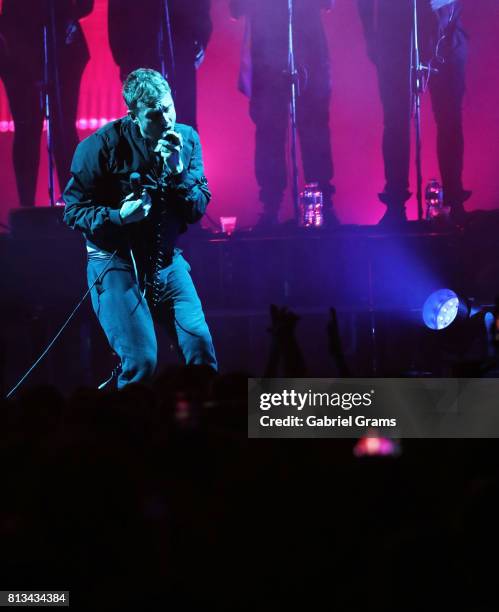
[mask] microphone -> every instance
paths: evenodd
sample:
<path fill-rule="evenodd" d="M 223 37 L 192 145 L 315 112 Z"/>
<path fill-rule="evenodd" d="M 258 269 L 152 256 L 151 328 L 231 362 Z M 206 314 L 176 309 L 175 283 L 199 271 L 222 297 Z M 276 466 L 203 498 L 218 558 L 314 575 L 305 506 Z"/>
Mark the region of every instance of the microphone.
<path fill-rule="evenodd" d="M 135 199 L 140 199 L 141 195 L 141 184 L 142 182 L 140 173 L 136 172 L 132 172 L 129 179 L 131 191 L 133 192 Z"/>
<path fill-rule="evenodd" d="M 174 133 L 171 129 L 163 133 L 162 138 L 173 144 L 176 144 L 178 139 L 176 135 Z"/>

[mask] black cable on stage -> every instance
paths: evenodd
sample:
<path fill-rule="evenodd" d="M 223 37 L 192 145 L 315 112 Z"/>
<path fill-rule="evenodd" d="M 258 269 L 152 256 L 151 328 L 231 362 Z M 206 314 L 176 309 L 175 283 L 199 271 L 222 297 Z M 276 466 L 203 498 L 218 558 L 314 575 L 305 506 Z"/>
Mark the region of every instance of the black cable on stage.
<path fill-rule="evenodd" d="M 92 289 L 105 273 L 113 260 L 118 250 L 115 250 L 112 254 L 102 272 L 98 275 L 93 283 L 92 283 L 83 296 L 56 334 L 42 353 L 17 383 L 8 393 L 5 397 L 5 399 L 9 399 L 17 390 L 50 350 L 76 313 L 90 293 Z"/>

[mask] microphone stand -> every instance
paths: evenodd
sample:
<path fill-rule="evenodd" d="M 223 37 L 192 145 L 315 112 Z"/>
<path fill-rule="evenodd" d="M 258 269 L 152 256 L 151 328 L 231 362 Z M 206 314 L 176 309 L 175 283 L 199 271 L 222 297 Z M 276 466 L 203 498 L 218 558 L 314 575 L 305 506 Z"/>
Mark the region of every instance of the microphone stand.
<path fill-rule="evenodd" d="M 168 2 L 168 0 L 161 0 L 161 16 L 160 27 L 158 35 L 158 47 L 161 66 L 161 72 L 171 85 L 174 94 L 176 89 L 175 84 L 175 65 L 174 48 L 172 36 L 172 32 Z M 170 62 L 167 61 L 167 48 Z"/>
<path fill-rule="evenodd" d="M 291 150 L 292 174 L 292 191 L 294 216 L 297 224 L 299 220 L 298 178 L 297 149 L 296 147 L 297 136 L 296 99 L 298 92 L 298 74 L 296 69 L 294 53 L 293 20 L 294 11 L 293 0 L 288 0 L 288 73 L 290 78 L 291 88 L 290 111 Z"/>
<path fill-rule="evenodd" d="M 49 22 L 45 21 L 43 29 L 44 67 L 43 76 L 43 92 L 47 138 L 48 168 L 48 190 L 50 206 L 55 207 L 54 176 L 54 160 L 52 130 L 52 111 L 51 96 L 49 91 L 50 85 L 50 66 L 49 43 L 52 47 L 54 69 L 55 67 L 55 45 L 55 8 L 52 0 L 47 0 L 47 15 Z"/>
<path fill-rule="evenodd" d="M 413 19 L 411 47 L 411 90 L 412 94 L 416 141 L 415 162 L 416 166 L 417 186 L 416 197 L 417 195 L 418 217 L 419 222 L 424 219 L 422 181 L 423 183 L 422 170 L 422 155 L 421 157 L 422 143 L 421 114 L 421 101 L 426 85 L 424 76 L 426 72 L 428 79 L 432 73 L 436 73 L 439 71 L 421 63 L 418 22 L 418 0 L 413 0 Z"/>

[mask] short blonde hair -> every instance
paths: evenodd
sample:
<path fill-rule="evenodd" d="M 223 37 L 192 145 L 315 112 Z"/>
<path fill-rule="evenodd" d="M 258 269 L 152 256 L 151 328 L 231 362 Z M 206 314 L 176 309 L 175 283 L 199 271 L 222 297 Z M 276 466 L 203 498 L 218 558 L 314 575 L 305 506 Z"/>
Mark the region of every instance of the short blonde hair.
<path fill-rule="evenodd" d="M 123 84 L 123 98 L 129 110 L 136 111 L 140 102 L 146 106 L 150 105 L 157 101 L 162 99 L 167 93 L 171 93 L 170 86 L 164 77 L 158 72 L 152 69 L 144 68 L 139 68 L 128 75 Z"/>

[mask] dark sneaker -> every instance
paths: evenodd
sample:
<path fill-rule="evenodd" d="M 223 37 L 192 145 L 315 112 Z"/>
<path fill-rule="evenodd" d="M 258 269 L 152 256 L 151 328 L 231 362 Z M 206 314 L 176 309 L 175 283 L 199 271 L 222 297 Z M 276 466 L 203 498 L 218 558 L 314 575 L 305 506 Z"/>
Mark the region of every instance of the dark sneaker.
<path fill-rule="evenodd" d="M 260 216 L 253 228 L 255 230 L 267 230 L 275 228 L 279 225 L 278 213 L 269 212 L 265 211 Z"/>
<path fill-rule="evenodd" d="M 383 216 L 378 223 L 378 227 L 389 230 L 393 230 L 402 229 L 406 228 L 407 224 L 407 219 L 406 215 L 405 206 L 389 206 Z"/>
<path fill-rule="evenodd" d="M 463 226 L 467 218 L 467 213 L 464 208 L 463 204 L 455 204 L 450 206 L 449 221 L 454 225 L 459 226 Z"/>
<path fill-rule="evenodd" d="M 404 204 L 412 195 L 412 193 L 406 190 L 405 192 L 389 193 L 385 191 L 378 193 L 378 197 L 380 201 L 390 207 L 397 207 Z"/>
<path fill-rule="evenodd" d="M 462 201 L 463 203 L 468 200 L 471 196 L 472 195 L 472 191 L 470 190 L 463 190 L 462 195 Z"/>
<path fill-rule="evenodd" d="M 334 209 L 331 206 L 323 210 L 323 227 L 328 229 L 332 229 L 337 228 L 341 225 L 339 220 L 335 213 Z"/>

